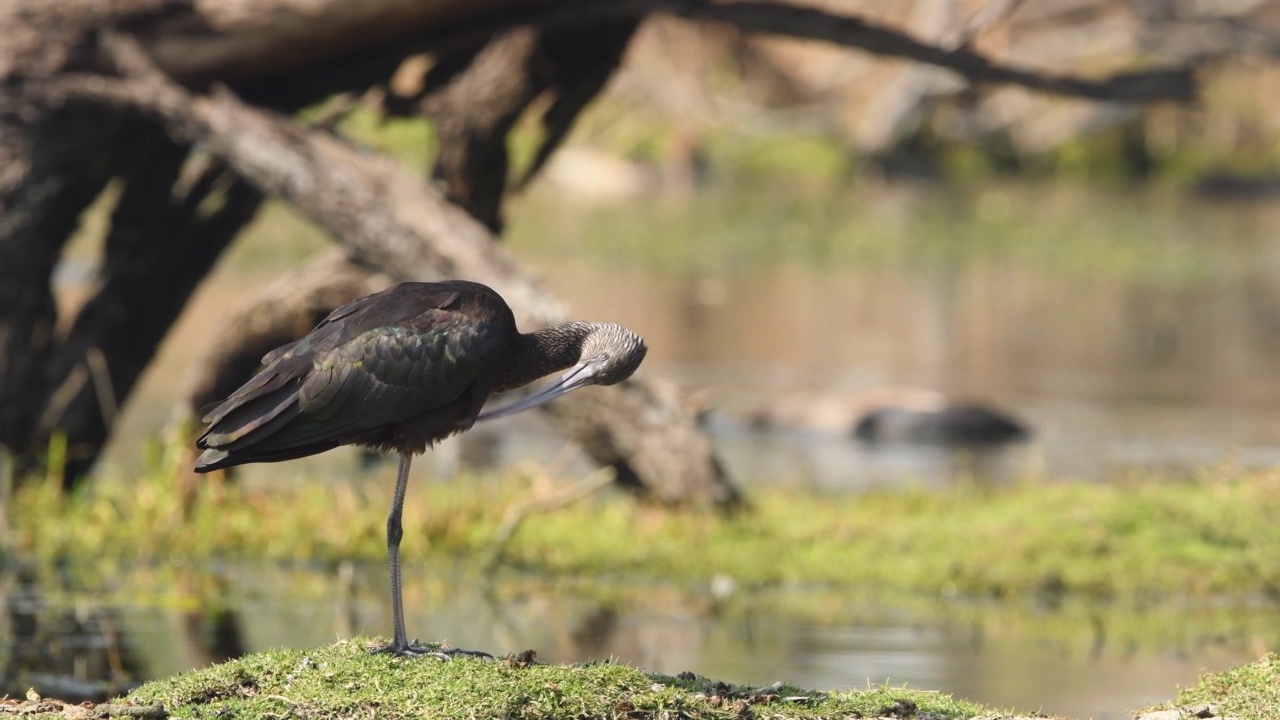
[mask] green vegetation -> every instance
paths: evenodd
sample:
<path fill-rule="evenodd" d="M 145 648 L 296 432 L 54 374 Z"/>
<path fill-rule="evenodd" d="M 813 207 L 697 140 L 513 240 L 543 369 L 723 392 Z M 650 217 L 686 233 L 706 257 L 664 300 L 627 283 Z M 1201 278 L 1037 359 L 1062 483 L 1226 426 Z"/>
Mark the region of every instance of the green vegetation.
<path fill-rule="evenodd" d="M 569 508 L 525 521 L 504 551 L 507 564 L 554 573 L 636 578 L 655 577 L 692 584 L 727 575 L 742 587 L 818 586 L 1009 598 L 1049 594 L 1140 603 L 1192 597 L 1275 598 L 1280 589 L 1280 507 L 1274 501 L 1280 474 L 1221 472 L 1182 482 L 1151 478 L 1118 485 L 1028 483 L 1008 488 L 964 486 L 943 490 L 911 489 L 832 497 L 802 490 L 761 489 L 752 494 L 754 509 L 731 518 L 645 507 L 606 491 Z M 53 482 L 28 483 L 14 498 L 11 516 L 18 551 L 51 562 L 79 557 L 91 546 L 98 561 L 134 565 L 162 559 L 174 564 L 217 557 L 275 560 L 362 558 L 382 559 L 390 467 L 366 483 L 279 482 L 258 489 L 202 478 L 190 483 L 182 471 L 183 451 L 157 452 L 140 477 L 128 481 L 105 479 L 83 493 L 64 498 Z M 405 513 L 406 542 L 418 558 L 450 556 L 487 557 L 509 508 L 529 500 L 535 484 L 527 474 L 417 484 Z M 271 477 L 288 476 L 287 466 L 276 466 Z"/>
<path fill-rule="evenodd" d="M 1198 712 L 1210 705 L 1213 717 L 1239 717 L 1257 720 L 1280 720 L 1280 656 L 1273 653 L 1257 662 L 1218 673 L 1207 674 L 1194 686 L 1180 690 L 1175 701 L 1148 708 L 1145 712 L 1152 712 L 1164 709 L 1186 709 L 1185 717 L 1196 717 Z"/>
<path fill-rule="evenodd" d="M 306 651 L 280 651 L 260 653 L 217 666 L 144 685 L 129 695 L 126 702 L 142 707 L 161 702 L 175 717 L 306 718 L 368 717 L 369 712 L 386 719 L 430 717 L 521 718 L 685 718 L 689 720 L 721 720 L 767 716 L 773 718 L 827 718 L 911 715 L 908 709 L 939 719 L 991 715 L 993 711 L 934 692 L 884 688 L 818 694 L 791 687 L 755 689 L 687 677 L 660 676 L 612 663 L 547 666 L 516 657 L 494 662 L 464 659 L 444 663 L 432 659 L 404 660 L 366 654 L 364 639 Z"/>

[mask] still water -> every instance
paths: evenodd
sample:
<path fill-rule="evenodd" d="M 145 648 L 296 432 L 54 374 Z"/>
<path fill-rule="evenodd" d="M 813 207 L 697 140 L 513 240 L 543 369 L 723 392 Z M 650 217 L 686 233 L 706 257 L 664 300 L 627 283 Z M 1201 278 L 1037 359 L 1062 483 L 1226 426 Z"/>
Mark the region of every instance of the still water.
<path fill-rule="evenodd" d="M 1280 208 L 1264 203 L 1209 203 L 1173 189 L 990 186 L 968 192 L 913 185 L 826 188 L 795 185 L 717 188 L 697 197 L 666 197 L 591 207 L 546 192 L 521 200 L 511 211 L 512 246 L 585 319 L 611 319 L 641 331 L 652 349 L 642 372 L 665 375 L 693 392 L 728 468 L 743 486 L 783 483 L 849 492 L 880 485 L 1022 480 L 1102 482 L 1153 469 L 1175 477 L 1216 465 L 1265 467 L 1280 461 L 1280 372 Z M 800 589 L 744 597 L 723 587 L 694 590 L 639 583 L 603 593 L 592 580 L 504 577 L 495 585 L 421 566 L 410 589 L 411 629 L 461 645 L 505 652 L 532 647 L 549 662 L 612 656 L 661 672 L 691 671 L 735 682 L 844 688 L 884 682 L 937 689 L 995 705 L 1081 717 L 1122 718 L 1144 704 L 1168 698 L 1202 671 L 1244 662 L 1280 645 L 1280 614 L 1268 607 L 1192 607 L 1126 615 L 1104 608 L 1006 607 L 963 600 L 849 598 Z M 44 627 L 103 621 L 130 647 L 114 661 L 79 660 L 63 670 L 89 678 L 96 663 L 141 679 L 174 672 L 245 650 L 324 643 L 359 632 L 384 635 L 389 627 L 381 567 L 183 569 L 204 592 L 140 601 L 80 597 L 72 580 L 55 592 L 9 579 L 10 598 L 52 593 L 59 601 L 17 606 L 46 607 Z M 853 419 L 874 399 L 921 391 L 987 402 L 1014 415 L 1034 431 L 1031 441 L 985 452 L 858 444 L 848 435 Z M 262 247 L 289 235 L 276 224 L 238 250 L 200 293 L 134 399 L 107 461 L 126 475 L 139 441 L 163 426 L 187 365 L 199 356 L 205 326 L 231 300 L 271 275 Z M 445 478 L 461 461 L 488 467 L 524 461 L 555 464 L 565 443 L 536 417 L 517 417 L 448 444 L 416 468 Z M 753 430 L 749 418 L 771 412 L 773 429 Z M 588 471 L 582 462 L 557 465 L 567 475 Z M 10 601 L 10 633 L 25 627 Z M 355 465 L 340 460 L 326 465 L 338 476 Z"/>
<path fill-rule="evenodd" d="M 1084 718 L 1128 718 L 1130 709 L 1170 698 L 1177 683 L 1189 683 L 1202 671 L 1238 664 L 1280 640 L 1273 607 L 1175 608 L 1152 614 L 1103 608 L 916 598 L 852 597 L 803 587 L 738 594 L 725 584 L 679 589 L 659 583 L 526 576 L 507 570 L 487 582 L 457 570 L 413 563 L 406 567 L 407 622 L 411 634 L 446 639 L 460 647 L 507 653 L 532 648 L 548 663 L 613 658 L 668 675 L 687 671 L 761 687 L 783 679 L 809 688 L 844 689 L 884 683 L 939 690 L 996 705 Z M 143 570 L 132 574 L 105 600 L 10 578 L 3 584 L 8 608 L 1 627 L 16 641 L 7 648 L 6 691 L 19 694 L 29 687 L 70 699 L 110 689 L 122 691 L 139 679 L 164 676 L 262 649 L 311 647 L 359 634 L 387 636 L 390 625 L 385 566 L 371 563 L 320 567 L 238 566 Z"/>

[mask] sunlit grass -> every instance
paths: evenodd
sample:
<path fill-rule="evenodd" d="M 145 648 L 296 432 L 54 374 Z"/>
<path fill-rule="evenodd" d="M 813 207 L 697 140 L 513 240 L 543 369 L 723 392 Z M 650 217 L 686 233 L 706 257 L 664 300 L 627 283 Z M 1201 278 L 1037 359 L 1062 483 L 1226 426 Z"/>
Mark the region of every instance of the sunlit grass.
<path fill-rule="evenodd" d="M 1140 602 L 1193 597 L 1275 598 L 1280 589 L 1280 473 L 1205 472 L 1196 482 L 1174 482 L 1155 477 L 1114 485 L 1028 483 L 1004 489 L 967 486 L 941 490 L 887 490 L 852 496 L 828 496 L 802 490 L 762 489 L 752 494 L 752 510 L 730 518 L 694 511 L 673 512 L 641 505 L 618 493 L 602 492 L 566 509 L 526 519 L 503 552 L 507 565 L 556 573 L 703 582 L 722 575 L 748 587 L 806 585 L 1012 598 L 1044 593 Z M 295 482 L 253 491 L 206 475 L 193 482 L 183 468 L 183 451 L 157 451 L 139 478 L 106 478 L 80 493 L 65 497 L 53 482 L 28 482 L 18 490 L 11 511 L 16 549 L 46 562 L 89 557 L 100 563 L 182 562 L 213 558 L 284 560 L 383 559 L 384 525 L 391 483 L 389 468 L 375 481 L 360 484 Z M 510 507 L 524 503 L 547 481 L 514 471 L 500 476 L 464 476 L 450 482 L 417 483 L 405 512 L 406 541 L 419 557 L 460 556 L 479 561 L 489 556 Z"/>

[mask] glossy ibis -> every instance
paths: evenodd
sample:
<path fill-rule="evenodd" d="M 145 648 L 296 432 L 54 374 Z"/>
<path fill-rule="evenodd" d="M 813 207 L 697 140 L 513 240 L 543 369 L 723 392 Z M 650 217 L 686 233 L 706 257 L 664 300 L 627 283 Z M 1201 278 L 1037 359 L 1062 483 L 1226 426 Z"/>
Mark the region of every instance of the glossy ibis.
<path fill-rule="evenodd" d="M 567 322 L 530 333 L 519 333 L 511 310 L 498 294 L 484 285 L 462 281 L 431 283 L 401 283 L 338 308 L 301 339 L 270 352 L 262 360 L 264 368 L 202 418 L 208 427 L 196 443 L 203 450 L 194 467 L 200 473 L 246 463 L 282 461 L 316 454 L 345 444 L 399 452 L 400 462 L 387 530 L 394 631 L 393 642 L 374 651 L 403 655 L 431 654 L 447 658 L 458 649 L 441 651 L 408 640 L 404 625 L 399 550 L 402 533 L 401 519 L 411 457 L 441 439 L 470 428 L 476 421 L 515 413 L 589 384 L 612 385 L 629 377 L 643 361 L 647 347 L 638 335 L 614 323 Z M 497 410 L 480 411 L 492 394 L 509 391 L 567 367 L 568 371 L 545 388 Z"/>

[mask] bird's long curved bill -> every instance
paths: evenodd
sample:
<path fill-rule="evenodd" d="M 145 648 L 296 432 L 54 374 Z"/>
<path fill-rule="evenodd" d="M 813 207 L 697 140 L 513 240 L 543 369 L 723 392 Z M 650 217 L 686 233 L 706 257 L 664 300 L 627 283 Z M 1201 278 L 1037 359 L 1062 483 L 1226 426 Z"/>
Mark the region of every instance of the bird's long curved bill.
<path fill-rule="evenodd" d="M 593 382 L 595 373 L 593 367 L 586 362 L 572 368 L 556 380 L 522 399 L 502 407 L 481 412 L 476 421 L 483 421 L 511 415 L 547 402 Z"/>

